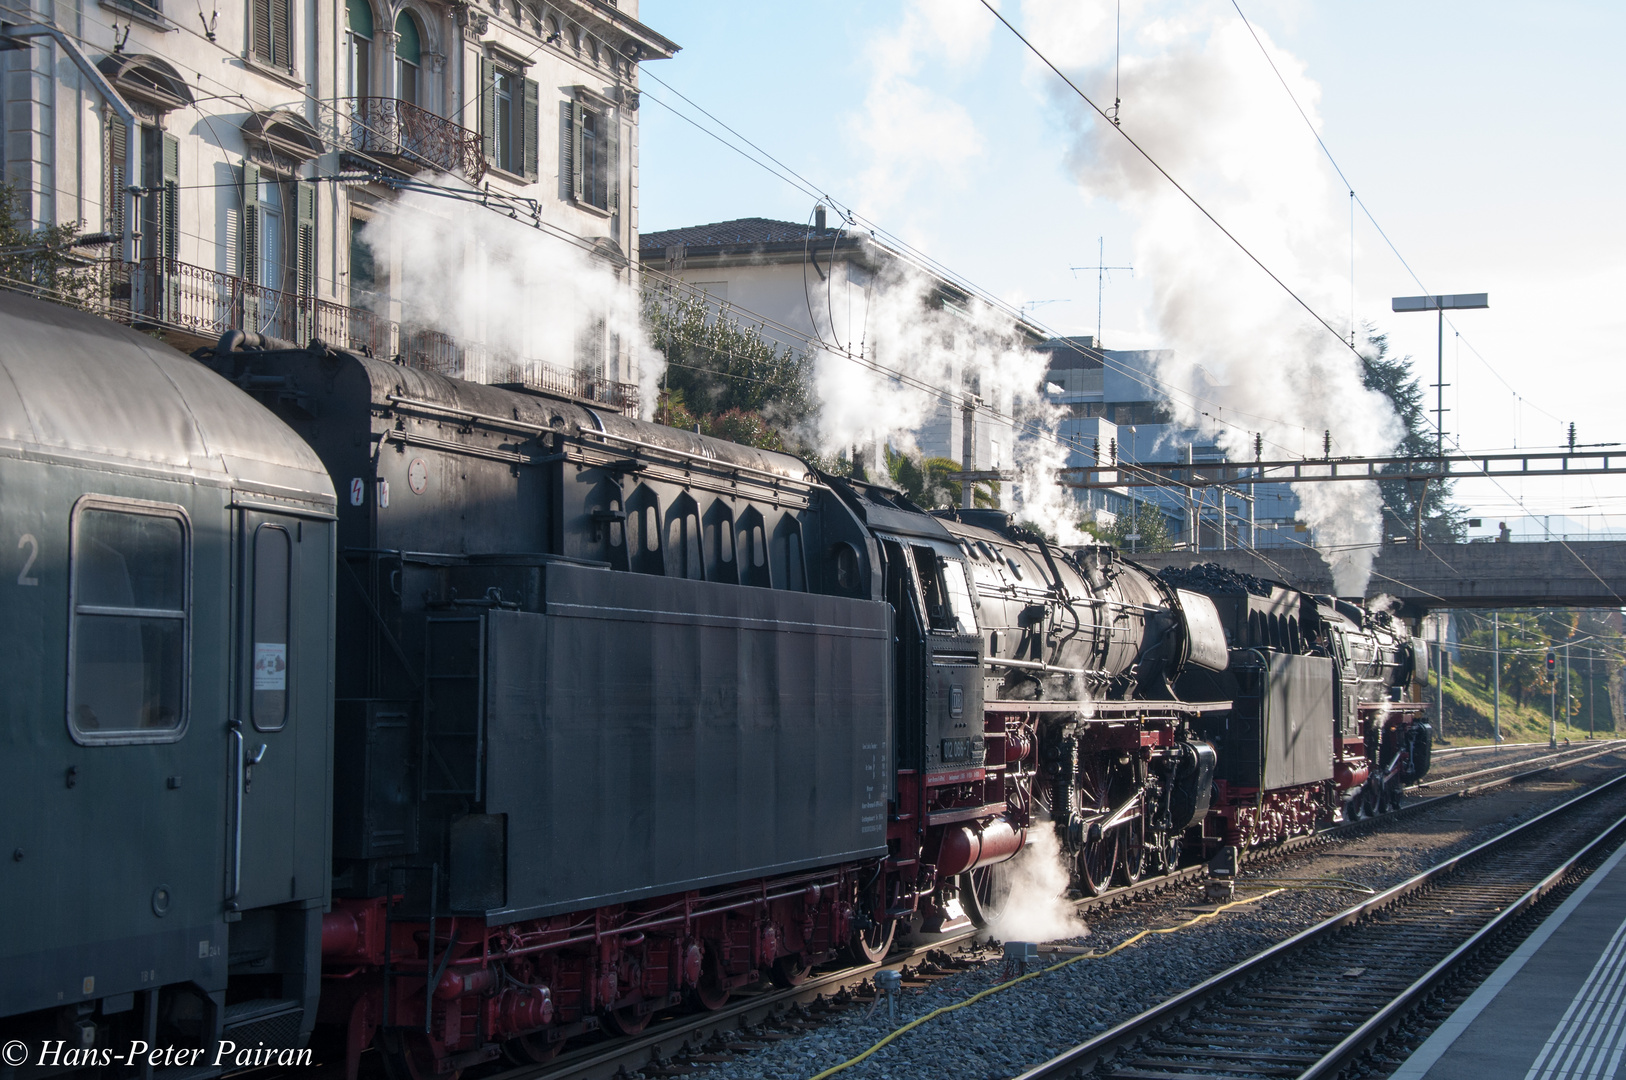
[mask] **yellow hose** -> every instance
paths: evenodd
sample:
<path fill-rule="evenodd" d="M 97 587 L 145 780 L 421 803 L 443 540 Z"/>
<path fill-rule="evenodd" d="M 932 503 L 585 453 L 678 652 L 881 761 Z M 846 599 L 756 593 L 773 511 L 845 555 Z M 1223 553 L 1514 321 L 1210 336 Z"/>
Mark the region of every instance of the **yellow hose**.
<path fill-rule="evenodd" d="M 1230 909 L 1259 901 L 1288 890 L 1277 888 L 1265 893 L 1224 904 L 1213 911 L 1200 914 L 1181 924 L 1171 927 L 1140 931 L 1116 945 L 1102 952 L 1081 954 L 986 989 L 962 1001 L 936 1009 L 896 1029 L 857 1056 L 816 1074 L 810 1080 L 824 1080 L 866 1059 L 907 1032 L 939 1016 L 964 1008 L 1000 991 L 1083 960 L 1093 960 L 1109 957 L 1151 935 L 1172 933 L 1188 928 Z"/>

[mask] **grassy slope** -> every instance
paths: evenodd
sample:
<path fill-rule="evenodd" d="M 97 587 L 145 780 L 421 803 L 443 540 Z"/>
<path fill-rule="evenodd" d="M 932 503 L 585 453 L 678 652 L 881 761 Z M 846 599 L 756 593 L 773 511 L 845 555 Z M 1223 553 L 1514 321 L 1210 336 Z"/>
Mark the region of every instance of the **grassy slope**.
<path fill-rule="evenodd" d="M 1481 680 L 1459 665 L 1445 684 L 1444 736 L 1451 744 L 1490 743 L 1493 735 L 1493 694 L 1487 680 Z M 1517 706 L 1512 694 L 1504 688 L 1501 698 L 1500 717 L 1502 737 L 1505 742 L 1545 741 L 1549 734 L 1550 703 L 1547 694 L 1529 695 L 1523 708 Z M 1615 723 L 1610 713 L 1603 681 L 1599 680 L 1599 699 L 1597 703 L 1596 730 L 1601 735 L 1614 736 Z M 1571 688 L 1582 701 L 1580 714 L 1570 718 L 1568 736 L 1583 740 L 1588 734 L 1588 708 L 1580 685 Z M 1557 736 L 1561 741 L 1566 735 L 1564 717 L 1559 715 Z M 1437 692 L 1432 679 L 1426 699 L 1432 706 Z"/>

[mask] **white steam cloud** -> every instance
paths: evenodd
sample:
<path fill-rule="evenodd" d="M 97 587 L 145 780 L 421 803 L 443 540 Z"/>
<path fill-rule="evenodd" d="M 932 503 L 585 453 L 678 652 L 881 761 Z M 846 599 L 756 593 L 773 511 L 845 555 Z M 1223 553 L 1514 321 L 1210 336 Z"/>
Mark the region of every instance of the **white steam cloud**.
<path fill-rule="evenodd" d="M 633 358 L 645 417 L 652 412 L 665 359 L 650 345 L 640 319 L 637 291 L 626 283 L 631 267 L 618 270 L 610 261 L 564 239 L 544 233 L 482 206 L 409 190 L 381 207 L 362 234 L 380 267 L 395 266 L 391 287 L 399 308 L 393 314 L 402 322 L 403 350 L 413 349 L 416 330 L 434 330 L 450 335 L 461 350 L 447 372 L 483 382 L 510 381 L 515 374 L 538 373 L 538 364 L 592 372 L 616 381 L 632 381 L 618 353 Z M 434 339 L 416 339 L 419 350 L 436 354 Z M 451 358 L 451 348 L 437 350 Z"/>
<path fill-rule="evenodd" d="M 1050 822 L 1041 822 L 1030 827 L 1024 847 L 1008 865 L 1010 897 L 1005 909 L 989 926 L 988 933 L 998 940 L 1044 942 L 1087 936 L 1087 927 L 1066 897 L 1069 884 L 1068 874 L 1061 861 L 1059 845 Z"/>
<path fill-rule="evenodd" d="M 862 310 L 862 339 L 839 350 L 815 349 L 815 386 L 821 405 L 817 431 L 805 434 L 824 452 L 833 453 L 880 444 L 917 452 L 916 433 L 935 424 L 944 432 L 961 407 L 964 393 L 974 390 L 980 400 L 977 424 L 1004 428 L 1003 442 L 1011 448 L 1011 458 L 1000 464 L 1018 473 L 1004 503 L 1017 519 L 1035 523 L 1066 546 L 1087 540 L 1078 526 L 1079 509 L 1056 482 L 1055 470 L 1065 464 L 1066 450 L 1052 439 L 1056 409 L 1042 394 L 1048 358 L 1029 348 L 1008 315 L 974 298 L 962 308 L 940 304 L 934 295 L 938 282 L 905 263 L 881 255 L 885 269 L 870 286 Z M 885 370 L 876 371 L 846 354 L 849 350 Z M 960 460 L 960 445 L 945 447 L 948 456 Z M 1017 428 L 1029 433 L 1016 439 Z M 993 463 L 978 461 L 981 470 Z"/>
<path fill-rule="evenodd" d="M 1386 397 L 1363 388 L 1357 356 L 1257 268 L 1109 126 L 1067 91 L 1053 91 L 1053 100 L 1070 115 L 1074 131 L 1069 163 L 1086 194 L 1113 201 L 1134 216 L 1136 274 L 1153 282 L 1153 317 L 1164 351 L 1155 373 L 1169 388 L 1176 423 L 1204 431 L 1236 460 L 1252 460 L 1254 433 L 1263 437 L 1265 457 L 1321 457 L 1325 431 L 1335 456 L 1392 452 L 1402 430 Z M 1348 201 L 1246 28 L 1233 16 L 1191 4 L 1127 0 L 1123 25 L 1141 29 L 1123 42 L 1121 126 L 1265 263 L 1348 339 Z M 1363 594 L 1381 533 L 1381 497 L 1375 483 L 1296 484 L 1295 493 L 1342 596 Z M 1059 63 L 1100 103 L 1113 101 L 1112 28 L 1093 34 L 1078 33 L 1077 5 L 1051 0 L 1025 0 L 1022 14 L 1036 38 L 1064 51 Z M 1299 62 L 1260 34 L 1283 76 L 1315 123 L 1320 91 Z"/>

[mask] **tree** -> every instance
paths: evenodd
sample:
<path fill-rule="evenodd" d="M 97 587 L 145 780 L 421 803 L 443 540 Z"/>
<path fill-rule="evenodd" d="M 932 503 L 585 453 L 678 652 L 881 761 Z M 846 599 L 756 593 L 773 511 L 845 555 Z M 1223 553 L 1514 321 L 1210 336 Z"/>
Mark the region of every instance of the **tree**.
<path fill-rule="evenodd" d="M 1387 357 L 1387 335 L 1369 332 L 1373 355 L 1362 357 L 1362 382 L 1366 388 L 1386 395 L 1406 431 L 1395 451 L 1408 456 L 1432 456 L 1437 449 L 1437 439 L 1427 421 L 1421 386 L 1410 365 L 1410 357 L 1395 359 Z M 1424 539 L 1436 542 L 1461 542 L 1467 529 L 1462 511 L 1452 500 L 1452 482 L 1437 480 L 1424 483 L 1395 479 L 1379 481 L 1386 509 L 1385 531 L 1402 528 L 1408 537 L 1416 527 L 1417 502 L 1422 501 Z M 1389 466 L 1383 472 L 1397 472 L 1399 467 Z"/>
<path fill-rule="evenodd" d="M 795 441 L 795 433 L 808 430 L 817 408 L 809 356 L 765 339 L 762 327 L 745 324 L 704 295 L 681 295 L 652 289 L 644 294 L 644 318 L 653 343 L 668 360 L 656 421 L 692 429 L 697 423 L 702 433 L 767 449 L 782 450 Z"/>
<path fill-rule="evenodd" d="M 27 201 L 11 182 L 0 184 L 0 287 L 20 291 L 75 308 L 88 309 L 99 294 L 99 283 L 93 273 L 94 263 L 73 251 L 81 239 L 82 222 L 77 222 L 32 229 Z"/>
<path fill-rule="evenodd" d="M 947 506 L 957 507 L 961 506 L 962 483 L 949 475 L 961 471 L 960 463 L 949 458 L 934 457 L 921 460 L 903 452 L 896 451 L 889 446 L 885 450 L 888 472 L 894 485 L 916 504 L 928 508 Z M 975 481 L 973 492 L 973 505 L 978 508 L 999 508 L 999 485 L 997 481 Z"/>
<path fill-rule="evenodd" d="M 1138 502 L 1133 513 L 1119 513 L 1110 525 L 1102 527 L 1083 524 L 1083 528 L 1126 553 L 1133 549 L 1135 554 L 1148 554 L 1169 551 L 1173 542 L 1166 516 L 1154 505 L 1144 502 Z M 1127 538 L 1132 534 L 1138 538 L 1133 541 Z"/>

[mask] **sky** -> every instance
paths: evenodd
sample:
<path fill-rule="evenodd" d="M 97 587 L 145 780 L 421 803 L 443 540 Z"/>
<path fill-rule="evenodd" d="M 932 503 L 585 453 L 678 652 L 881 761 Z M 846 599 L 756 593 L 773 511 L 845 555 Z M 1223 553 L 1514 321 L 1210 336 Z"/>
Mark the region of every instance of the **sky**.
<path fill-rule="evenodd" d="M 1229 0 L 999 0 L 999 10 L 1104 107 L 1117 92 L 1121 127 L 1339 335 L 1368 322 L 1433 385 L 1437 330 L 1433 315 L 1391 313 L 1391 296 L 1486 291 L 1491 308 L 1454 314 L 1443 339 L 1447 436 L 1469 452 L 1557 446 L 1574 421 L 1579 444 L 1626 441 L 1626 414 L 1620 405 L 1626 218 L 1618 193 L 1626 155 L 1619 117 L 1626 100 L 1626 70 L 1613 51 L 1626 36 L 1626 5 L 1599 3 L 1350 3 L 1238 0 L 1259 42 Z M 640 114 L 640 228 L 643 232 L 747 216 L 807 220 L 814 200 L 682 119 L 674 109 L 716 129 L 676 94 L 681 93 L 835 198 L 1058 333 L 1096 333 L 1098 263 L 1136 268 L 1111 271 L 1098 317 L 1106 348 L 1172 348 L 1239 381 L 1251 342 L 1278 336 L 1260 356 L 1339 348 L 1329 332 L 1130 149 L 976 0 L 801 4 L 642 0 L 639 18 L 683 47 L 673 60 L 645 63 Z M 1553 531 L 1609 528 L 1626 537 L 1626 480 L 1462 481 L 1456 497 L 1492 533 L 1498 520 L 1568 514 Z M 1339 179 L 1297 108 L 1303 108 L 1348 180 Z M 1338 446 L 1357 448 L 1360 432 L 1340 432 Z"/>

